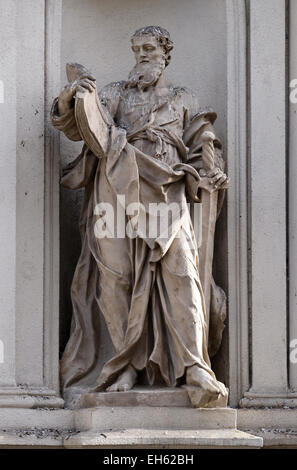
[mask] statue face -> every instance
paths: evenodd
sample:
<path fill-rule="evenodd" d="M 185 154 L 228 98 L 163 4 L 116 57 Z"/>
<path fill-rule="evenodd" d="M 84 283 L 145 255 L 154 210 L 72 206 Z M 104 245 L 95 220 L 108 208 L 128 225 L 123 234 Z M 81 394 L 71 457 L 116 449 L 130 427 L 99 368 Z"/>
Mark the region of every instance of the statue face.
<path fill-rule="evenodd" d="M 134 37 L 132 40 L 132 49 L 134 53 L 137 64 L 145 63 L 149 63 L 153 64 L 160 63 L 164 62 L 164 49 L 159 43 L 157 39 L 153 36 L 148 35 L 144 35 L 139 37 Z"/>

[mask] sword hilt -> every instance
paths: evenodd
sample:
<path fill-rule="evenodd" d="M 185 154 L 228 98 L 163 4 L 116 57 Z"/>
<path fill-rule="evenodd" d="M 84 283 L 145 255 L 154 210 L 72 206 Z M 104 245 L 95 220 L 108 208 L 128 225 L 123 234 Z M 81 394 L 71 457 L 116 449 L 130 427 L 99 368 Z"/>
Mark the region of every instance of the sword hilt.
<path fill-rule="evenodd" d="M 215 164 L 214 163 L 214 145 L 213 143 L 215 139 L 215 136 L 213 132 L 209 131 L 205 131 L 202 135 L 201 137 L 202 143 L 202 158 L 204 170 L 207 172 L 214 168 Z"/>

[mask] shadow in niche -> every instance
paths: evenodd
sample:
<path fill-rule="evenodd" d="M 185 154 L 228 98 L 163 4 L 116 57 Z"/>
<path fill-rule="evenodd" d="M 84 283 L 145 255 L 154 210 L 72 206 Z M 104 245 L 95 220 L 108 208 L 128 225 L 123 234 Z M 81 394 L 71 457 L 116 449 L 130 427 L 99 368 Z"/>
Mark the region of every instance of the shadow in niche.
<path fill-rule="evenodd" d="M 70 331 L 72 312 L 72 306 L 70 293 L 72 280 L 76 265 L 80 254 L 81 246 L 81 242 L 79 230 L 79 218 L 83 195 L 83 190 L 79 190 L 73 191 L 60 187 L 60 307 L 59 338 L 60 344 L 59 351 L 61 357 L 70 335 Z"/>
<path fill-rule="evenodd" d="M 213 273 L 215 281 L 224 291 L 227 297 L 227 316 L 225 322 L 225 328 L 223 333 L 221 346 L 215 356 L 211 359 L 212 367 L 218 380 L 224 382 L 227 387 L 229 387 L 229 353 L 228 330 L 228 269 L 227 246 L 227 206 L 226 201 L 228 195 L 225 198 L 222 209 L 216 224 L 214 258 L 213 269 Z"/>

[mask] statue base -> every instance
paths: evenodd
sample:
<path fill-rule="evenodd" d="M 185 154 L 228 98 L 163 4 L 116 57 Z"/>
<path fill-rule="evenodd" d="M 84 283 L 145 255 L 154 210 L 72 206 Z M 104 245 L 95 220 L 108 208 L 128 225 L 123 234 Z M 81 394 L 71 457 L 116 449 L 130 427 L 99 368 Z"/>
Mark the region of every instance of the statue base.
<path fill-rule="evenodd" d="M 210 401 L 207 393 L 196 387 L 184 385 L 185 386 L 173 388 L 168 387 L 140 386 L 135 386 L 133 389 L 126 392 L 109 392 L 87 393 L 80 390 L 75 390 L 67 392 L 65 396 L 66 407 L 73 409 L 90 408 L 106 406 L 138 406 L 161 407 L 180 407 L 213 408 L 227 408 L 228 395 L 224 396 L 220 395 L 217 399 Z"/>
<path fill-rule="evenodd" d="M 194 408 L 190 401 L 188 391 L 183 388 L 136 387 L 129 392 L 119 392 L 82 393 L 76 397 L 72 396 L 72 402 L 76 408 L 76 427 L 82 431 L 64 440 L 64 446 L 70 448 L 239 448 L 253 448 L 262 447 L 263 443 L 262 439 L 236 429 L 237 410 L 225 407 L 207 408 Z"/>

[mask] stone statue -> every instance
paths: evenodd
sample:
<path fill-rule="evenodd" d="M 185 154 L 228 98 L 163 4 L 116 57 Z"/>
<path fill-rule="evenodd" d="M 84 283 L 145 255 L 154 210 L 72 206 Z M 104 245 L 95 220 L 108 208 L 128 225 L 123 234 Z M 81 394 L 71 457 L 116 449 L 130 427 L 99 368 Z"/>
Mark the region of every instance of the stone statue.
<path fill-rule="evenodd" d="M 128 391 L 141 381 L 149 386 L 158 382 L 172 387 L 187 386 L 194 406 L 215 406 L 219 397 L 227 397 L 227 389 L 216 378 L 211 368 L 208 351 L 208 339 L 212 321 L 212 309 L 218 312 L 216 345 L 220 342 L 225 311 L 225 294 L 215 286 L 212 276 L 213 236 L 218 211 L 228 179 L 224 172 L 219 140 L 215 136 L 212 125 L 217 115 L 210 109 L 200 110 L 194 93 L 183 87 L 174 87 L 163 73 L 170 62 L 173 45 L 168 31 L 158 26 L 148 26 L 136 31 L 132 38 L 132 48 L 137 62 L 126 81 L 109 84 L 97 94 L 95 77 L 79 64 L 67 64 L 68 82 L 54 102 L 52 109 L 52 124 L 72 140 L 85 142 L 78 158 L 63 171 L 62 184 L 70 189 L 85 188 L 81 222 L 82 249 L 72 283 L 73 316 L 70 337 L 61 361 L 61 380 L 64 391 L 75 388 L 96 392 L 103 391 Z M 198 251 L 189 210 L 189 201 L 203 203 L 202 244 L 199 250 L 201 267 L 198 263 Z M 99 371 L 98 362 L 104 342 L 98 321 L 99 314 L 104 318 L 114 349 Z M 219 346 L 212 344 L 214 351 Z"/>

